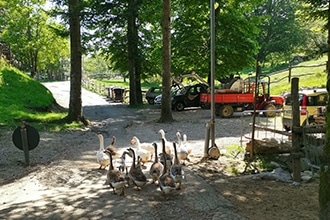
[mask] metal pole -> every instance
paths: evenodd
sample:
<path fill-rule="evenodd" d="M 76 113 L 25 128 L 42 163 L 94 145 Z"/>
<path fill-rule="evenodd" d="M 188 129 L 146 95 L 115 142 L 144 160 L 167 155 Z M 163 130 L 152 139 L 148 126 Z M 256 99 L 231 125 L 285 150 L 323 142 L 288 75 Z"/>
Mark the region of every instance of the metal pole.
<path fill-rule="evenodd" d="M 29 158 L 29 150 L 27 134 L 27 130 L 25 124 L 25 123 L 23 120 L 21 123 L 21 135 L 22 143 L 25 159 L 26 165 L 28 166 L 30 165 Z"/>
<path fill-rule="evenodd" d="M 207 122 L 205 139 L 204 150 L 204 159 L 206 159 L 208 155 L 209 144 L 210 138 L 211 140 L 211 146 L 215 146 L 215 113 L 214 86 L 214 81 L 215 61 L 215 0 L 210 0 L 210 39 L 211 37 L 210 44 L 210 69 L 211 93 L 210 91 L 211 97 L 211 120 Z"/>
<path fill-rule="evenodd" d="M 215 62 L 215 0 L 210 0 L 211 20 L 210 22 L 211 26 L 211 43 L 210 47 L 211 67 L 211 111 L 211 128 L 210 126 L 211 134 L 211 146 L 214 146 L 215 140 L 215 107 L 214 88 L 214 82 Z"/>

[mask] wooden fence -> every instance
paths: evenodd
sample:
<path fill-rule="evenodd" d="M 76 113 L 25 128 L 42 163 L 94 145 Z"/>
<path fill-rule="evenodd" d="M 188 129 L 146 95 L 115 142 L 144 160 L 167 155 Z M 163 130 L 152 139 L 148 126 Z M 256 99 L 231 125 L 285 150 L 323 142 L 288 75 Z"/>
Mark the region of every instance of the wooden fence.
<path fill-rule="evenodd" d="M 297 74 L 293 75 L 292 74 L 292 69 L 299 68 L 313 68 L 315 67 L 326 66 L 326 63 L 322 63 L 324 64 L 317 64 L 301 66 L 293 66 L 290 64 L 289 68 L 288 68 L 281 70 L 273 72 L 267 75 L 270 76 L 274 75 L 288 71 L 288 76 L 283 77 L 279 79 L 273 81 L 270 83 L 276 83 L 281 81 L 285 79 L 288 79 L 288 82 L 291 82 L 291 78 L 296 77 L 302 76 L 313 75 L 314 73 Z"/>

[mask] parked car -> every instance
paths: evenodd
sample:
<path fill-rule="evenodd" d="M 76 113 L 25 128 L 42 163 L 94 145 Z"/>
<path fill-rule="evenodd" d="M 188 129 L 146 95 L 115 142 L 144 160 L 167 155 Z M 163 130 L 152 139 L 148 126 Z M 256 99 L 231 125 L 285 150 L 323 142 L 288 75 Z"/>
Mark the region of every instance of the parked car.
<path fill-rule="evenodd" d="M 177 85 L 172 85 L 171 88 L 171 96 L 172 98 L 175 94 L 180 93 L 180 89 L 181 90 L 185 87 L 180 87 Z M 161 105 L 162 99 L 162 94 L 158 95 L 157 95 L 154 100 L 154 105 Z"/>
<path fill-rule="evenodd" d="M 150 88 L 146 93 L 145 97 L 149 104 L 152 105 L 154 104 L 154 101 L 155 97 L 161 94 L 162 94 L 162 87 L 160 86 L 154 86 Z"/>
<path fill-rule="evenodd" d="M 324 123 L 326 120 L 316 120 L 325 110 L 327 104 L 328 96 L 328 92 L 324 89 L 315 89 L 313 90 L 309 90 L 299 91 L 298 95 L 299 99 L 300 111 L 300 125 L 302 126 L 314 124 Z M 283 127 L 286 131 L 292 130 L 292 98 L 291 93 L 287 93 L 284 97 L 285 98 L 283 110 L 284 110 L 282 119 Z"/>

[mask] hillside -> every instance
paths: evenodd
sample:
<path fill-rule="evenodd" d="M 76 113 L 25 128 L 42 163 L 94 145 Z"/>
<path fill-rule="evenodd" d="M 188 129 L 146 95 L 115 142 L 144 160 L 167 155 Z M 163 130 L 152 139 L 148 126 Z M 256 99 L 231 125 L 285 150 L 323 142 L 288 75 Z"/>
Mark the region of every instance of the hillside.
<path fill-rule="evenodd" d="M 37 81 L 34 80 L 25 74 L 14 68 L 6 66 L 0 66 L 0 114 L 1 118 L 0 121 L 0 125 L 12 125 L 17 123 L 21 120 L 42 120 L 42 118 L 46 116 L 49 111 L 49 107 L 55 102 L 53 96 L 49 90 Z"/>
<path fill-rule="evenodd" d="M 319 87 L 326 88 L 326 81 L 327 77 L 326 68 L 325 64 L 327 60 L 327 56 L 325 56 L 317 60 L 314 60 L 303 62 L 293 65 L 291 73 L 291 78 L 295 77 L 299 78 L 299 88 Z M 289 79 L 289 69 L 279 71 L 275 72 L 269 74 L 271 83 L 271 95 L 279 95 L 284 92 L 291 90 L 291 84 L 288 79 Z"/>

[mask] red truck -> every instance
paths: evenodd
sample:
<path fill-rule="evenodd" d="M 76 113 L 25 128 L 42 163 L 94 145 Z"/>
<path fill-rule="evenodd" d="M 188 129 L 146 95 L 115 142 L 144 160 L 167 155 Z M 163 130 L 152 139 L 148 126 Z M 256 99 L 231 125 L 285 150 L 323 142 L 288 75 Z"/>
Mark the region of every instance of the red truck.
<path fill-rule="evenodd" d="M 284 98 L 281 96 L 270 96 L 270 79 L 268 76 L 266 81 L 264 78 L 258 80 L 258 87 L 255 86 L 255 79 L 251 77 L 244 80 L 239 77 L 235 77 L 231 76 L 231 77 L 223 80 L 221 89 L 217 89 L 215 92 L 215 114 L 222 117 L 226 118 L 230 118 L 234 112 L 241 112 L 245 110 L 253 110 L 255 101 L 255 89 L 257 89 L 256 106 L 256 110 L 274 110 L 279 109 L 283 107 Z M 206 108 L 210 106 L 211 102 L 211 93 L 201 93 L 200 96 L 200 101 L 201 107 Z M 269 111 L 264 113 L 264 115 L 270 117 L 274 117 L 277 113 Z"/>

